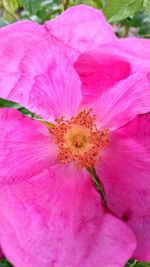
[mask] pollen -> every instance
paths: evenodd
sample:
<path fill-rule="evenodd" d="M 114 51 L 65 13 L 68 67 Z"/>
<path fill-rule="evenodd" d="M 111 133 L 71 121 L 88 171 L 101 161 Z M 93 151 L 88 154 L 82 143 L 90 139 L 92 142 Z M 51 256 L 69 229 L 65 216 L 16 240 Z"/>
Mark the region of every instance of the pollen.
<path fill-rule="evenodd" d="M 109 141 L 109 133 L 108 129 L 97 129 L 95 123 L 96 117 L 91 114 L 91 110 L 83 111 L 79 113 L 76 117 L 72 117 L 70 120 L 66 120 L 63 118 L 57 119 L 55 124 L 50 130 L 53 137 L 54 141 L 58 146 L 58 154 L 59 160 L 63 163 L 68 163 L 74 161 L 77 167 L 81 168 L 84 167 L 88 168 L 90 167 L 94 167 L 96 163 L 97 159 L 100 155 L 101 151 L 108 145 Z"/>

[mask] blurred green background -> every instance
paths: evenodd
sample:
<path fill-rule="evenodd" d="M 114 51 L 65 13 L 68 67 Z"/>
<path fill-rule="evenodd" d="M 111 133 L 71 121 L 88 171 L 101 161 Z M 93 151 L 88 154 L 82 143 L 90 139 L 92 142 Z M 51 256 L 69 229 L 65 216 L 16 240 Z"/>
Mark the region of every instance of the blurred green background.
<path fill-rule="evenodd" d="M 118 37 L 133 36 L 141 37 L 146 38 L 150 38 L 150 0 L 61 0 L 0 0 L 0 27 L 4 26 L 16 21 L 25 19 L 29 19 L 37 22 L 41 24 L 45 21 L 53 18 L 58 15 L 64 10 L 71 6 L 81 4 L 86 4 L 96 8 L 102 10 L 106 17 L 109 23 L 111 23 Z M 16 104 L 0 99 L 0 107 L 14 107 L 20 109 L 20 111 L 28 115 L 30 114 L 28 111 Z M 142 263 L 131 260 L 126 264 L 126 267 L 150 267 L 150 263 Z M 10 265 L 4 257 L 0 262 L 0 267 L 10 267 Z"/>
<path fill-rule="evenodd" d="M 119 37 L 126 36 L 140 36 L 146 38 L 150 38 L 150 0 L 61 0 L 0 0 L 0 26 L 3 26 L 18 20 L 25 19 L 29 19 L 37 22 L 42 24 L 45 20 L 49 20 L 59 14 L 65 9 L 71 6 L 81 4 L 86 4 L 94 7 L 98 9 L 102 9 L 107 19 L 113 26 L 116 33 Z"/>

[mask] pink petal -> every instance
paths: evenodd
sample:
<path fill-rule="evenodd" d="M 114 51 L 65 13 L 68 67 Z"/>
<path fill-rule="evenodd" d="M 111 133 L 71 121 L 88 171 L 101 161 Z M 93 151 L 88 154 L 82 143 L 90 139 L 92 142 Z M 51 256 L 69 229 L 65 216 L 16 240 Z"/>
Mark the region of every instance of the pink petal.
<path fill-rule="evenodd" d="M 21 60 L 24 56 L 26 52 L 27 51 L 38 44 L 41 40 L 45 39 L 48 34 L 47 34 L 45 28 L 33 22 L 29 21 L 21 21 L 10 25 L 0 28 L 0 97 L 5 98 L 7 97 L 9 93 L 15 85 L 19 78 L 20 74 L 20 62 Z"/>
<path fill-rule="evenodd" d="M 140 115 L 130 123 L 126 125 L 126 127 L 119 131 L 122 131 L 124 136 L 125 136 L 128 138 L 129 135 L 132 139 L 135 139 L 141 144 L 144 146 L 148 153 L 150 153 L 150 135 L 149 137 L 150 131 L 150 113 L 144 115 Z"/>
<path fill-rule="evenodd" d="M 140 261 L 150 261 L 150 216 L 148 213 L 147 215 L 139 217 L 134 216 L 134 218 L 129 219 L 128 224 L 132 227 L 135 234 L 137 238 L 138 242 L 137 247 L 133 254 L 134 258 Z"/>
<path fill-rule="evenodd" d="M 1 150 L 0 159 L 0 168 L 1 172 L 0 179 L 0 184 L 12 183 L 17 182 L 28 179 L 44 170 L 55 163 L 57 150 L 51 141 L 50 133 L 47 128 L 43 124 L 39 122 L 26 117 L 20 114 L 17 110 L 9 109 L 0 109 L 0 152 Z"/>
<path fill-rule="evenodd" d="M 132 73 L 134 73 L 138 71 L 142 71 L 149 70 L 150 62 L 150 52 L 149 54 L 150 46 L 150 40 L 146 39 L 138 38 L 121 38 L 117 40 L 106 44 L 101 45 L 99 52 L 110 55 L 119 56 L 124 58 L 124 60 L 128 61 L 130 64 Z"/>
<path fill-rule="evenodd" d="M 77 111 L 81 102 L 80 81 L 78 76 L 74 69 L 70 60 L 70 52 L 67 48 L 65 49 L 52 45 L 45 41 L 44 41 L 27 53 L 26 57 L 25 57 L 20 66 L 21 70 L 20 79 L 16 85 L 16 86 L 11 92 L 8 98 L 26 107 L 30 110 L 43 118 L 43 119 L 52 121 L 56 118 L 59 118 L 63 116 L 69 117 L 74 115 Z"/>
<path fill-rule="evenodd" d="M 146 39 L 138 38 L 123 38 L 118 40 L 117 47 L 117 48 L 115 49 L 120 50 L 120 54 L 125 55 L 123 56 L 129 59 L 132 65 L 133 72 L 144 70 L 142 71 L 150 71 L 150 40 Z"/>
<path fill-rule="evenodd" d="M 125 60 L 122 57 L 109 54 L 101 53 L 101 49 L 93 51 L 90 51 L 80 55 L 78 59 L 74 65 L 76 70 L 80 76 L 80 77 L 82 84 L 82 92 L 86 103 L 88 101 L 90 102 L 98 97 L 101 92 L 102 91 L 113 85 L 123 79 L 127 78 L 130 74 L 130 64 Z"/>
<path fill-rule="evenodd" d="M 25 182 L 21 184 L 8 186 L 3 187 L 0 192 L 0 207 L 1 205 L 0 228 L 1 243 L 5 254 L 15 267 L 33 267 L 37 266 L 48 267 L 52 266 L 59 267 L 88 267 L 95 266 L 122 267 L 132 254 L 135 248 L 135 239 L 133 234 L 130 229 L 122 222 L 102 209 L 99 196 L 93 187 L 88 176 L 81 171 L 66 167 L 57 166 L 50 169 L 31 179 L 30 182 Z"/>
<path fill-rule="evenodd" d="M 139 74 L 141 73 L 132 75 L 128 78 L 119 82 L 116 86 L 114 86 L 107 90 L 103 90 L 97 99 L 91 104 L 87 103 L 88 106 L 93 108 L 93 112 L 96 114 L 98 123 L 100 127 L 108 128 L 112 130 L 116 129 L 126 124 L 133 119 L 136 115 L 146 113 L 150 111 L 150 84 L 148 79 L 145 74 Z"/>
<path fill-rule="evenodd" d="M 138 259 L 150 261 L 150 254 L 148 254 L 148 249 L 150 246 L 150 233 L 148 232 L 150 228 L 149 212 L 150 208 L 150 181 L 149 177 L 150 171 L 150 114 L 148 115 L 141 115 L 135 119 L 125 127 L 112 134 L 109 148 L 104 153 L 98 165 L 97 170 L 105 188 L 107 203 L 111 210 L 130 225 L 135 233 L 138 240 L 138 246 L 135 255 Z"/>
<path fill-rule="evenodd" d="M 44 24 L 54 38 L 56 40 L 66 45 L 72 49 L 74 49 L 80 52 L 83 52 L 90 49 L 98 47 L 102 44 L 116 39 L 111 27 L 110 27 L 102 13 L 96 9 L 83 5 L 77 5 L 79 6 L 69 8 L 59 16 L 54 19 L 55 20 L 48 21 Z"/>
<path fill-rule="evenodd" d="M 150 60 L 150 52 L 149 54 L 150 48 L 150 41 L 149 39 L 137 38 L 122 38 L 118 40 L 119 42 L 119 46 L 121 43 L 122 48 L 124 48 L 124 52 L 126 50 L 127 52 L 136 57 L 140 58 L 144 60 Z"/>

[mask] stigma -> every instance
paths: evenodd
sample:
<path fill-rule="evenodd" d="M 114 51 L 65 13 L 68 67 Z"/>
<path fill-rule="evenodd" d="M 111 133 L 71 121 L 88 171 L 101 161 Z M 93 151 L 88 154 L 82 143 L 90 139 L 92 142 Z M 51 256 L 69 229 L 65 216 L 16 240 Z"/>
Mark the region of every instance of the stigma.
<path fill-rule="evenodd" d="M 72 117 L 69 121 L 64 119 L 65 118 L 57 119 L 56 118 L 55 125 L 49 129 L 53 137 L 54 142 L 58 145 L 58 157 L 61 162 L 65 164 L 66 163 L 75 162 L 76 166 L 80 168 L 86 167 L 87 168 L 95 166 L 97 160 L 100 155 L 101 151 L 105 149 L 109 142 L 109 129 L 97 129 L 95 122 L 97 118 L 91 114 L 91 110 L 85 111 L 80 112 L 76 117 Z"/>

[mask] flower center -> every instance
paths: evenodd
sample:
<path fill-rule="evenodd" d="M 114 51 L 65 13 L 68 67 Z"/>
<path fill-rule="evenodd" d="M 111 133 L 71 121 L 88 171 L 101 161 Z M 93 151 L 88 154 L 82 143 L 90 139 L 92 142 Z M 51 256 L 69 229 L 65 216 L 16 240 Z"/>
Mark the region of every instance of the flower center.
<path fill-rule="evenodd" d="M 73 136 L 72 137 L 72 144 L 74 147 L 79 149 L 79 148 L 83 147 L 86 140 L 85 136 L 83 135 L 84 136 L 77 134 Z"/>
<path fill-rule="evenodd" d="M 109 137 L 108 139 L 109 134 L 108 129 L 104 129 L 98 130 L 95 124 L 95 116 L 91 115 L 91 110 L 87 111 L 80 112 L 76 117 L 72 117 L 70 120 L 64 120 L 64 118 L 58 119 L 56 120 L 56 124 L 50 130 L 55 142 L 58 146 L 58 157 L 62 163 L 68 163 L 74 161 L 77 167 L 94 167 L 101 150 L 105 148 L 109 141 Z"/>

